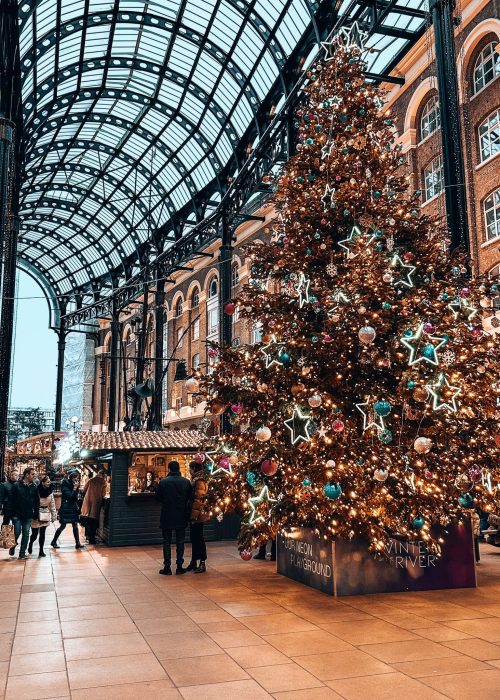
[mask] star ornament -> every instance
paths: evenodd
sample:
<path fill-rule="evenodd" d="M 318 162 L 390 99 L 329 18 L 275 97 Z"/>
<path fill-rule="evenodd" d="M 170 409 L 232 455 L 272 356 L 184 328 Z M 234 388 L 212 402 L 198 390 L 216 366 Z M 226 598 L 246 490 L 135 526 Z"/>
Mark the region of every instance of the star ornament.
<path fill-rule="evenodd" d="M 264 485 L 258 496 L 248 498 L 248 502 L 251 512 L 249 519 L 249 524 L 253 525 L 254 523 L 269 521 L 272 509 L 272 505 L 278 501 L 270 497 L 268 486 Z M 268 505 L 266 517 L 259 510 L 263 503 Z"/>
<path fill-rule="evenodd" d="M 418 330 L 410 336 L 401 338 L 400 341 L 410 352 L 409 361 L 410 366 L 423 362 L 427 362 L 430 364 L 437 366 L 439 363 L 437 352 L 447 343 L 446 339 L 433 336 L 427 335 L 426 342 L 422 345 L 422 337 L 424 330 L 424 324 L 420 324 Z"/>
<path fill-rule="evenodd" d="M 293 417 L 283 422 L 290 432 L 291 444 L 294 445 L 301 441 L 307 442 L 311 439 L 311 435 L 309 431 L 311 427 L 311 418 L 309 415 L 303 414 L 299 407 L 295 406 L 292 416 Z"/>
<path fill-rule="evenodd" d="M 334 187 L 327 183 L 326 186 L 325 191 L 321 199 L 325 213 L 330 208 L 334 207 L 334 195 L 336 191 Z"/>
<path fill-rule="evenodd" d="M 355 404 L 357 410 L 362 414 L 363 418 L 363 432 L 368 430 L 373 427 L 374 427 L 379 431 L 385 430 L 385 426 L 384 422 L 383 417 L 377 414 L 372 410 L 368 408 L 372 402 L 368 401 L 361 403 Z"/>
<path fill-rule="evenodd" d="M 274 364 L 281 365 L 279 358 L 286 344 L 277 340 L 275 335 L 272 335 L 271 340 L 269 343 L 260 348 L 260 352 L 264 355 L 265 359 L 265 365 L 266 369 Z"/>
<path fill-rule="evenodd" d="M 298 282 L 296 288 L 296 290 L 299 295 L 299 308 L 301 308 L 307 303 L 309 303 L 309 296 L 310 280 L 302 273 L 300 273 Z"/>
<path fill-rule="evenodd" d="M 432 407 L 434 411 L 445 410 L 451 413 L 456 413 L 458 409 L 457 397 L 461 392 L 461 388 L 452 386 L 449 382 L 447 376 L 442 372 L 435 383 L 430 385 L 426 385 L 426 388 L 432 397 Z"/>
<path fill-rule="evenodd" d="M 447 306 L 452 312 L 455 320 L 461 317 L 468 321 L 472 320 L 472 319 L 478 312 L 477 308 L 473 307 L 468 300 L 469 299 L 458 297 L 452 302 Z"/>
<path fill-rule="evenodd" d="M 352 228 L 348 238 L 338 242 L 338 245 L 346 251 L 346 255 L 347 259 L 353 259 L 357 257 L 359 253 L 354 253 L 353 248 L 356 244 L 358 238 L 362 236 L 362 231 L 356 223 Z"/>
<path fill-rule="evenodd" d="M 414 287 L 413 276 L 416 270 L 416 266 L 405 264 L 397 253 L 391 258 L 390 266 L 393 274 L 393 278 L 391 283 L 393 287 L 402 286 L 410 288 Z M 394 277 L 394 273 L 399 276 Z"/>

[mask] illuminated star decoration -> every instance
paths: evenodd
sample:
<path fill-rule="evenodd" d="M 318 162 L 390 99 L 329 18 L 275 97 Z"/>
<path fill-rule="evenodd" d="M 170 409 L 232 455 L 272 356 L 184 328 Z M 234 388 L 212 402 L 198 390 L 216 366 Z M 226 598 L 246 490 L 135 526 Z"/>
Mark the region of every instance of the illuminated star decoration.
<path fill-rule="evenodd" d="M 469 321 L 477 314 L 478 310 L 470 304 L 468 300 L 464 298 L 458 297 L 452 302 L 447 306 L 452 312 L 455 320 L 457 320 L 460 315 L 468 321 Z"/>
<path fill-rule="evenodd" d="M 344 99 L 340 96 L 336 95 L 329 97 L 324 100 L 329 103 L 329 106 L 337 108 L 338 107 L 339 107 L 343 100 Z"/>
<path fill-rule="evenodd" d="M 364 407 L 370 406 L 371 402 L 368 400 L 367 402 L 355 404 L 358 411 L 362 414 L 363 418 L 363 430 L 364 432 L 370 428 L 375 427 L 379 431 L 385 430 L 385 426 L 384 422 L 383 417 L 373 412 L 373 418 L 371 410 L 368 414 Z"/>
<path fill-rule="evenodd" d="M 317 433 L 317 436 L 320 438 L 326 439 L 327 435 L 327 431 L 325 427 L 321 425 Z"/>
<path fill-rule="evenodd" d="M 215 464 L 213 464 L 213 460 L 211 460 L 213 465 L 210 469 L 211 475 L 213 476 L 220 472 L 222 472 L 229 476 L 233 476 L 233 471 L 231 463 L 228 461 L 228 466 L 222 466 L 219 462 L 219 465 L 215 468 Z M 232 455 L 238 454 L 234 450 L 230 450 L 226 445 L 222 445 L 222 450 L 223 454 L 222 457 L 227 459 Z M 216 454 L 216 452 L 214 451 L 208 454 Z"/>
<path fill-rule="evenodd" d="M 309 296 L 310 280 L 302 273 L 299 274 L 299 280 L 297 284 L 296 289 L 299 295 L 299 308 L 303 307 L 305 303 L 309 303 Z"/>
<path fill-rule="evenodd" d="M 209 451 L 205 452 L 205 459 L 206 467 L 211 474 L 213 474 L 216 467 L 214 459 L 209 455 L 216 455 L 219 453 L 215 450 L 211 450 L 213 451 Z"/>
<path fill-rule="evenodd" d="M 395 287 L 400 285 L 412 288 L 414 284 L 412 277 L 416 270 L 415 266 L 406 264 L 402 261 L 399 255 L 395 254 L 391 260 L 390 266 L 393 272 L 399 268 L 400 268 L 400 274 L 399 278 L 393 278 L 391 284 Z"/>
<path fill-rule="evenodd" d="M 271 504 L 277 503 L 276 499 L 270 497 L 267 485 L 264 485 L 258 496 L 250 497 L 248 501 L 251 511 L 248 523 L 252 525 L 258 522 L 264 522 L 270 518 L 272 508 Z M 257 508 L 264 503 L 267 503 L 269 507 L 268 512 L 266 517 L 258 513 Z"/>
<path fill-rule="evenodd" d="M 321 199 L 323 203 L 323 207 L 325 212 L 330 208 L 334 207 L 334 196 L 336 189 L 332 186 L 327 183 L 326 186 L 325 191 Z"/>
<path fill-rule="evenodd" d="M 445 374 L 441 373 L 434 384 L 426 385 L 425 386 L 432 398 L 432 406 L 433 410 L 445 410 L 449 412 L 457 412 L 458 408 L 456 398 L 461 392 L 461 388 L 452 386 L 449 382 Z M 440 396 L 444 386 L 449 392 L 453 392 L 450 399 Z"/>
<path fill-rule="evenodd" d="M 302 413 L 299 407 L 295 406 L 292 417 L 284 422 L 284 425 L 290 430 L 291 444 L 294 445 L 301 440 L 306 442 L 312 439 L 309 430 L 311 427 L 311 417 Z"/>
<path fill-rule="evenodd" d="M 362 52 L 366 50 L 364 44 L 368 36 L 368 33 L 360 30 L 358 22 L 354 21 L 350 27 L 342 26 L 329 40 L 320 43 L 325 52 L 325 59 L 327 62 L 333 60 L 335 57 L 335 48 L 339 45 L 349 48 L 357 47 L 361 49 Z"/>
<path fill-rule="evenodd" d="M 268 368 L 274 364 L 280 365 L 282 364 L 279 358 L 285 346 L 285 343 L 277 340 L 275 335 L 271 335 L 271 341 L 260 349 L 260 352 L 264 355 L 266 362 L 265 367 Z"/>
<path fill-rule="evenodd" d="M 377 227 L 371 227 L 366 231 L 366 235 L 368 238 L 366 245 L 367 247 L 371 245 L 374 241 L 378 241 L 382 235 L 382 231 Z"/>
<path fill-rule="evenodd" d="M 331 307 L 329 308 L 328 313 L 330 315 L 335 314 L 340 305 L 348 304 L 351 300 L 347 296 L 339 287 L 338 289 L 334 290 L 330 296 L 330 299 L 333 303 Z"/>
<path fill-rule="evenodd" d="M 352 252 L 351 248 L 356 245 L 357 240 L 362 234 L 361 230 L 356 223 L 352 228 L 352 229 L 349 235 L 345 240 L 339 241 L 338 245 L 346 251 L 346 255 L 347 259 L 354 259 L 359 254 Z"/>
<path fill-rule="evenodd" d="M 421 342 L 424 326 L 424 324 L 420 324 L 418 330 L 410 336 L 401 338 L 400 341 L 410 352 L 409 363 L 410 366 L 423 362 L 427 362 L 434 365 L 439 365 L 437 352 L 447 342 L 446 338 L 441 338 L 428 335 L 426 344 L 421 348 Z M 430 358 L 421 353 L 424 348 L 430 348 L 429 352 Z M 437 344 L 433 345 L 435 341 Z"/>

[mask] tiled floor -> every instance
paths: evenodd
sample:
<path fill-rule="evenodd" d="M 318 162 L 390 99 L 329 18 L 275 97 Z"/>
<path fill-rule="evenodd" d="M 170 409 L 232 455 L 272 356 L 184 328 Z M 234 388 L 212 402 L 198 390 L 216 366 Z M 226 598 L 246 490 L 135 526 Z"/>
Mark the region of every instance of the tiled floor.
<path fill-rule="evenodd" d="M 270 697 L 279 700 L 399 700 L 405 697 L 421 700 L 500 700 L 500 551 L 484 546 L 479 589 L 365 596 L 334 600 L 277 575 L 271 562 L 242 562 L 232 544 L 210 544 L 208 574 L 159 577 L 161 555 L 159 547 L 110 549 L 102 547 L 78 552 L 68 543 L 45 559 L 9 560 L 7 552 L 0 552 L 0 699 L 27 700 L 42 698 L 85 700 L 258 700 Z"/>

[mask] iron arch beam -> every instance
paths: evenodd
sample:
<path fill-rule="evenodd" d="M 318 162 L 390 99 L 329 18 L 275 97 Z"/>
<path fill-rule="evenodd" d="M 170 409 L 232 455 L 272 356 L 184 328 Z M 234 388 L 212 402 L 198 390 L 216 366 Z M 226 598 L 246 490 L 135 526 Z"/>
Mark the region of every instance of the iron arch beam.
<path fill-rule="evenodd" d="M 46 300 L 49 310 L 49 327 L 55 329 L 60 327 L 61 313 L 58 296 L 55 292 L 53 282 L 48 280 L 45 274 L 23 258 L 18 258 L 17 267 L 27 274 L 39 285 Z"/>
<path fill-rule="evenodd" d="M 49 273 L 52 268 L 44 267 L 39 266 L 38 258 L 33 258 L 31 255 L 31 250 L 27 248 L 23 249 L 25 243 L 21 242 L 19 246 L 19 257 L 25 260 L 27 256 L 29 262 L 34 266 L 42 270 L 47 277 L 51 277 L 55 282 L 55 278 Z M 69 268 L 64 261 L 54 260 L 55 264 L 60 266 L 60 268 L 64 271 L 65 275 L 68 280 L 73 280 L 73 284 L 78 284 L 73 272 Z M 41 253 L 51 258 L 52 250 L 48 247 L 37 241 L 37 249 L 33 251 L 35 255 Z"/>

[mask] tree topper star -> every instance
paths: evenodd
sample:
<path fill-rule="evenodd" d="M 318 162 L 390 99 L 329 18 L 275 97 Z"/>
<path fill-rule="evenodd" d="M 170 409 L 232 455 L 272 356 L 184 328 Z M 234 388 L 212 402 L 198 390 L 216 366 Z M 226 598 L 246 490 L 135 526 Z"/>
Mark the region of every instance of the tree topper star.
<path fill-rule="evenodd" d="M 353 259 L 358 256 L 359 253 L 352 252 L 351 248 L 356 244 L 357 240 L 362 234 L 360 227 L 356 224 L 354 224 L 348 237 L 338 242 L 338 245 L 346 251 L 348 259 Z"/>
<path fill-rule="evenodd" d="M 411 366 L 421 362 L 427 362 L 434 365 L 439 365 L 437 352 L 447 342 L 446 338 L 441 338 L 428 335 L 427 340 L 423 348 L 420 347 L 422 335 L 424 331 L 424 324 L 420 324 L 416 332 L 410 336 L 401 338 L 400 342 L 410 351 L 409 364 Z M 431 357 L 422 354 L 422 350 L 428 348 L 428 353 Z M 436 341 L 436 346 L 432 343 Z"/>
<path fill-rule="evenodd" d="M 393 278 L 392 283 L 391 281 L 392 286 L 396 287 L 400 285 L 412 288 L 414 284 L 412 277 L 416 270 L 416 266 L 405 264 L 397 253 L 391 258 L 390 266 L 393 271 L 399 268 L 400 270 L 400 275 L 398 279 Z"/>
<path fill-rule="evenodd" d="M 458 297 L 447 306 L 452 311 L 455 321 L 460 316 L 464 317 L 469 322 L 478 312 L 477 308 L 473 307 L 468 300 L 467 298 Z"/>
<path fill-rule="evenodd" d="M 370 418 L 365 409 L 364 411 L 364 407 L 368 407 L 373 403 L 368 399 L 365 403 L 359 403 L 355 404 L 357 410 L 362 414 L 363 418 L 363 430 L 364 432 L 370 428 L 375 427 L 379 431 L 385 430 L 385 426 L 384 422 L 383 417 L 373 412 L 373 418 Z"/>
<path fill-rule="evenodd" d="M 275 335 L 273 334 L 269 343 L 260 348 L 260 352 L 264 355 L 265 359 L 265 365 L 266 369 L 274 364 L 281 365 L 279 358 L 285 346 L 285 343 L 277 340 Z"/>
<path fill-rule="evenodd" d="M 461 387 L 452 386 L 449 382 L 447 376 L 443 373 L 441 373 L 434 384 L 424 385 L 432 397 L 432 407 L 434 411 L 443 410 L 450 412 L 457 412 L 458 408 L 456 398 L 461 392 Z M 452 393 L 451 398 L 447 399 L 441 396 L 441 393 L 444 386 Z"/>
<path fill-rule="evenodd" d="M 248 501 L 251 511 L 249 519 L 249 524 L 254 524 L 258 522 L 264 522 L 270 518 L 272 506 L 269 506 L 268 512 L 266 517 L 258 513 L 257 508 L 264 503 L 270 504 L 277 503 L 276 499 L 270 498 L 268 487 L 266 484 L 261 490 L 258 496 L 248 498 Z"/>
<path fill-rule="evenodd" d="M 299 407 L 295 405 L 292 417 L 284 422 L 284 425 L 290 430 L 291 444 L 294 445 L 301 440 L 306 442 L 310 440 L 311 436 L 309 432 L 311 420 L 311 416 L 303 414 Z"/>

